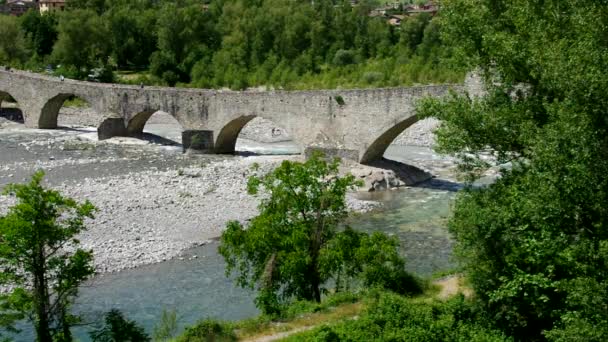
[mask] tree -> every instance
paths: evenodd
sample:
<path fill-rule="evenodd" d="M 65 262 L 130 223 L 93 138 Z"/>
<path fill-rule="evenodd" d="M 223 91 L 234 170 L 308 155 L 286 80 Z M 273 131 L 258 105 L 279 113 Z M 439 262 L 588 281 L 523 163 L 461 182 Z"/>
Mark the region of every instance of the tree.
<path fill-rule="evenodd" d="M 147 335 L 142 327 L 138 326 L 136 322 L 126 319 L 119 310 L 113 309 L 108 312 L 105 316 L 105 323 L 103 327 L 90 333 L 91 339 L 95 342 L 147 342 L 151 341 L 150 337 Z"/>
<path fill-rule="evenodd" d="M 608 5 L 602 2 L 568 1 L 535 1 L 449 0 L 442 3 L 444 39 L 453 45 L 464 66 L 477 67 L 487 86 L 485 97 L 458 95 L 442 101 L 427 101 L 421 108 L 422 116 L 436 116 L 444 122 L 437 132 L 438 150 L 462 156 L 461 167 L 474 178 L 490 166 L 510 163 L 500 171 L 500 177 L 494 184 L 481 188 L 469 188 L 458 196 L 449 226 L 457 241 L 457 253 L 462 259 L 469 279 L 476 293 L 477 304 L 497 326 L 518 339 L 533 340 L 577 340 L 600 341 L 608 339 L 608 208 L 603 204 L 608 202 L 608 111 L 608 80 L 603 73 L 608 64 L 605 26 L 608 22 Z M 487 161 L 488 152 L 495 157 L 495 164 Z"/>
<path fill-rule="evenodd" d="M 94 207 L 90 202 L 78 203 L 72 199 L 64 197 L 56 191 L 43 188 L 41 184 L 44 173 L 38 170 L 34 175 L 30 183 L 21 185 L 13 184 L 5 187 L 5 193 L 14 195 L 18 201 L 5 216 L 0 216 L 0 267 L 3 271 L 0 277 L 0 285 L 10 285 L 13 289 L 8 293 L 0 296 L 0 321 L 10 327 L 15 320 L 26 318 L 33 321 L 38 341 L 42 342 L 61 341 L 71 341 L 70 326 L 79 318 L 69 313 L 70 306 L 78 291 L 78 286 L 94 273 L 92 252 L 78 248 L 79 242 L 75 236 L 85 230 L 85 218 L 93 218 Z"/>
<path fill-rule="evenodd" d="M 57 38 L 57 19 L 53 12 L 41 15 L 39 11 L 31 10 L 21 17 L 21 27 L 24 32 L 32 51 L 36 53 L 39 56 L 46 56 L 51 54 L 53 46 Z"/>
<path fill-rule="evenodd" d="M 83 78 L 87 76 L 91 68 L 98 67 L 106 67 L 110 53 L 110 49 L 109 32 L 105 21 L 93 11 L 89 10 L 82 10 L 78 9 L 63 13 L 59 18 L 58 31 L 58 37 L 53 50 L 52 57 L 57 63 L 66 64 L 72 66 L 76 69 L 77 77 Z"/>
<path fill-rule="evenodd" d="M 20 66 L 27 58 L 28 54 L 23 33 L 20 29 L 18 19 L 12 16 L 0 15 L 0 64 Z"/>
<path fill-rule="evenodd" d="M 340 230 L 341 221 L 347 216 L 345 196 L 347 190 L 356 185 L 353 175 L 337 176 L 338 160 L 328 163 L 316 155 L 304 163 L 285 161 L 269 174 L 259 177 L 254 175 L 249 179 L 248 192 L 256 196 L 264 188 L 268 194 L 261 196 L 260 214 L 251 220 L 246 230 L 238 221 L 229 222 L 226 230 L 222 235 L 219 251 L 227 263 L 227 273 L 238 272 L 237 282 L 240 286 L 260 289 L 255 303 L 266 313 L 278 313 L 281 304 L 293 297 L 301 299 L 319 302 L 329 279 L 342 280 L 346 277 L 353 277 L 366 270 L 377 269 L 378 264 L 365 253 L 382 254 L 377 260 L 388 270 L 403 271 L 403 262 L 396 252 L 396 240 L 374 236 L 371 240 L 365 233 L 357 233 L 349 229 Z"/>

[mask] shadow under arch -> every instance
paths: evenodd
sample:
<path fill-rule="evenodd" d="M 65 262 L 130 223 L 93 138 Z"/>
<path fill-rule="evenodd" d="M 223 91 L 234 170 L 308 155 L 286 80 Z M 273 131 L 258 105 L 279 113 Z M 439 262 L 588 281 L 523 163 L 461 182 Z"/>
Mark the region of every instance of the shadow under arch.
<path fill-rule="evenodd" d="M 38 128 L 45 129 L 54 129 L 58 127 L 58 119 L 59 113 L 61 109 L 64 105 L 65 101 L 77 98 L 85 102 L 89 106 L 92 104 L 85 98 L 73 93 L 60 93 L 47 101 L 43 107 L 40 115 L 38 124 Z"/>
<path fill-rule="evenodd" d="M 22 110 L 19 108 L 19 104 L 17 100 L 9 93 L 4 91 L 0 91 L 0 117 L 19 123 L 24 123 L 24 118 Z M 3 108 L 2 105 L 3 102 L 15 103 L 17 105 L 10 108 Z"/>
<path fill-rule="evenodd" d="M 183 132 L 183 127 L 177 118 L 167 113 L 157 110 L 145 110 L 134 115 L 127 123 L 127 132 L 129 136 L 135 137 L 158 144 L 165 145 L 179 145 L 182 143 L 181 138 L 181 132 Z M 153 130 L 144 132 L 147 124 L 149 124 L 153 116 L 156 117 L 162 117 L 160 126 L 167 126 L 159 132 Z"/>
<path fill-rule="evenodd" d="M 406 129 L 415 123 L 419 120 L 417 116 L 414 115 L 398 123 L 390 128 L 372 142 L 372 143 L 366 150 L 360 160 L 360 164 L 369 164 L 382 159 L 385 152 L 391 143 Z"/>

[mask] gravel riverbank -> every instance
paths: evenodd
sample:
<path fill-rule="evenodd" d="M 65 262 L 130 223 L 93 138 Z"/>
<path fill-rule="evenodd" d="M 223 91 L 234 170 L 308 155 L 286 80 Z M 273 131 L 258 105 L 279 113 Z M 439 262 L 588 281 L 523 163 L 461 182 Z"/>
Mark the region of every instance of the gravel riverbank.
<path fill-rule="evenodd" d="M 80 236 L 82 247 L 93 249 L 97 272 L 113 272 L 179 257 L 182 252 L 194 246 L 199 246 L 220 235 L 228 220 L 246 221 L 257 213 L 258 200 L 246 193 L 246 180 L 252 173 L 252 163 L 260 165 L 258 173 L 268 172 L 285 159 L 298 159 L 300 156 L 225 156 L 184 156 L 179 149 L 123 138 L 116 141 L 97 142 L 93 140 L 94 134 L 86 130 L 60 130 L 52 131 L 28 130 L 18 125 L 0 131 L 0 185 L 27 180 L 36 169 L 45 169 L 47 183 L 64 194 L 80 200 L 89 199 L 98 209 L 95 220 L 87 222 L 88 230 Z M 377 202 L 355 200 L 349 195 L 349 205 L 353 211 L 367 211 L 377 206 Z M 15 202 L 12 197 L 0 196 L 0 212 L 4 212 Z"/>

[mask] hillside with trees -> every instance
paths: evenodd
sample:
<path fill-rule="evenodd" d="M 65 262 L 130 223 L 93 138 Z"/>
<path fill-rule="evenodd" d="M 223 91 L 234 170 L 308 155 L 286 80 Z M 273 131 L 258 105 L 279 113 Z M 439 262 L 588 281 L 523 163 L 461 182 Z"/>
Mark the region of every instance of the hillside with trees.
<path fill-rule="evenodd" d="M 166 1 L 141 0 L 135 1 L 113 0 L 68 0 L 66 11 L 40 14 L 33 9 L 20 18 L 3 16 L 0 32 L 0 64 L 43 72 L 49 65 L 56 66 L 55 74 L 85 80 L 89 75 L 98 80 L 200 87 L 241 89 L 263 85 L 286 89 L 395 86 L 418 84 L 459 82 L 465 74 L 451 66 L 451 51 L 441 43 L 439 18 L 423 13 L 405 18 L 398 26 L 389 24 L 386 18 L 370 15 L 379 3 L 364 0 L 355 5 L 348 1 L 228 0 L 214 0 L 208 3 L 197 0 Z M 120 79 L 115 74 L 128 74 Z"/>

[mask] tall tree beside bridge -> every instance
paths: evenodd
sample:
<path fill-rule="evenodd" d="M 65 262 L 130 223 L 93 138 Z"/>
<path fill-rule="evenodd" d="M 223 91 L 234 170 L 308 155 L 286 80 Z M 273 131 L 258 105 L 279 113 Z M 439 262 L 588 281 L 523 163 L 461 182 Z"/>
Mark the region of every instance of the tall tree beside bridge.
<path fill-rule="evenodd" d="M 501 170 L 501 176 L 494 184 L 480 189 L 470 188 L 458 196 L 449 226 L 458 241 L 457 249 L 465 264 L 468 278 L 475 290 L 477 303 L 500 328 L 520 340 L 591 341 L 608 340 L 608 169 L 608 79 L 604 73 L 608 68 L 608 44 L 606 30 L 608 23 L 608 4 L 603 1 L 516 0 L 512 1 L 477 0 L 442 0 L 443 27 L 447 41 L 453 43 L 466 66 L 479 68 L 486 79 L 487 94 L 484 98 L 455 97 L 445 101 L 431 100 L 423 106 L 423 114 L 439 117 L 443 122 L 437 133 L 440 151 L 460 155 L 463 159 L 462 167 L 477 176 L 489 166 L 483 153 L 493 152 L 498 164 L 509 162 L 512 167 Z"/>

